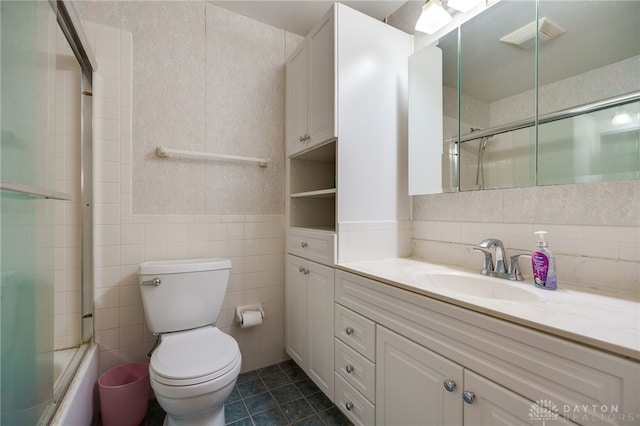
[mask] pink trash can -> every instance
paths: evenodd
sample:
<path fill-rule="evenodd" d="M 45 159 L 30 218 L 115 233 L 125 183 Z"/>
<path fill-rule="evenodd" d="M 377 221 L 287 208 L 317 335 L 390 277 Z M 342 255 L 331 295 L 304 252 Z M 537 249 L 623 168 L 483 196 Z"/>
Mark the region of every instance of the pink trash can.
<path fill-rule="evenodd" d="M 102 421 L 103 426 L 139 426 L 147 413 L 150 388 L 148 363 L 129 363 L 112 368 L 101 375 L 98 380 Z"/>

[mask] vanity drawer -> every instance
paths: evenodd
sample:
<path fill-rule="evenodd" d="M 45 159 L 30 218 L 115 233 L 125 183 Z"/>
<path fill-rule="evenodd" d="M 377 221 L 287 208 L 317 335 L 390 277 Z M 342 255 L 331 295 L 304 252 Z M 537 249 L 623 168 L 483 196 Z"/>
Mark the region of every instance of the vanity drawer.
<path fill-rule="evenodd" d="M 354 425 L 369 426 L 375 425 L 375 406 L 349 384 L 337 373 L 335 375 L 335 403 L 346 416 L 352 421 Z"/>
<path fill-rule="evenodd" d="M 375 401 L 375 364 L 365 358 L 337 338 L 335 341 L 335 365 L 336 373 L 339 375 L 370 401 Z"/>
<path fill-rule="evenodd" d="M 330 266 L 335 265 L 336 251 L 336 233 L 309 230 L 295 229 L 289 229 L 287 236 L 287 243 L 288 253 L 302 257 L 306 259 Z"/>
<path fill-rule="evenodd" d="M 335 336 L 360 353 L 373 362 L 375 362 L 375 323 L 372 321 L 338 304 L 335 304 Z"/>

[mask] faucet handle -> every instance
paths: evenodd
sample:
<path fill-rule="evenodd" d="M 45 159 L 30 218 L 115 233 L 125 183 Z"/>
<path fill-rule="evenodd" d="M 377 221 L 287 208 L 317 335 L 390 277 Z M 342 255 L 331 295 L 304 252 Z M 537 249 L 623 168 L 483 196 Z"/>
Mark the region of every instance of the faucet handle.
<path fill-rule="evenodd" d="M 511 280 L 521 281 L 524 279 L 520 271 L 519 265 L 518 261 L 520 257 L 524 256 L 525 257 L 530 257 L 531 255 L 527 253 L 519 253 L 521 254 L 512 255 L 510 258 L 510 266 L 508 274 Z"/>
<path fill-rule="evenodd" d="M 491 251 L 481 247 L 473 247 L 472 250 L 479 251 L 483 253 L 484 255 L 484 262 L 483 267 L 480 274 L 487 275 L 494 270 L 492 255 Z"/>
<path fill-rule="evenodd" d="M 479 243 L 478 246 L 479 247 L 488 249 L 494 247 L 503 247 L 503 245 L 502 241 L 496 238 L 486 238 Z"/>

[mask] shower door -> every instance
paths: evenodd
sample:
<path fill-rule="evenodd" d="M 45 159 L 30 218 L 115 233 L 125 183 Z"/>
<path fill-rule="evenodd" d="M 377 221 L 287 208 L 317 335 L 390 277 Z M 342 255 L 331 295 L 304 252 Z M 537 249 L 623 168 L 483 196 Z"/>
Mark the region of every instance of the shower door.
<path fill-rule="evenodd" d="M 72 197 L 55 190 L 56 108 L 56 16 L 49 3 L 42 1 L 0 1 L 0 91 L 1 95 L 0 110 L 1 143 L 0 148 L 0 173 L 2 181 L 0 200 L 0 365 L 0 425 L 35 425 L 53 399 L 53 295 L 55 246 L 54 235 L 54 212 L 56 199 L 67 200 Z"/>

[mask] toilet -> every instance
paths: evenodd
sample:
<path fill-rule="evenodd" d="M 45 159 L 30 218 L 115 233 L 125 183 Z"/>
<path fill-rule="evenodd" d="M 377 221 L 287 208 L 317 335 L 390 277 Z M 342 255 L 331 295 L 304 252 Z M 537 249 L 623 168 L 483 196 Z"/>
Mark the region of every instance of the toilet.
<path fill-rule="evenodd" d="M 150 381 L 157 400 L 166 413 L 164 425 L 196 426 L 207 425 L 225 425 L 224 402 L 231 394 L 241 368 L 241 355 L 237 342 L 230 336 L 222 332 L 215 326 L 224 299 L 232 263 L 229 259 L 213 258 L 146 262 L 139 265 L 139 282 L 147 325 L 154 334 L 159 336 L 159 343 L 153 351 L 149 365 Z"/>

